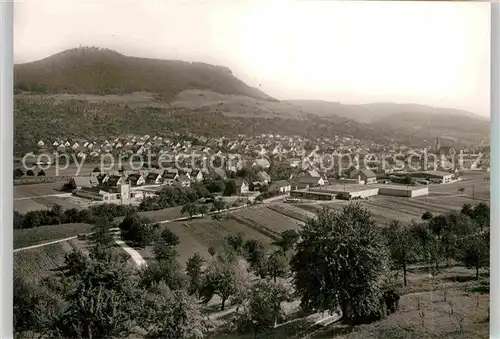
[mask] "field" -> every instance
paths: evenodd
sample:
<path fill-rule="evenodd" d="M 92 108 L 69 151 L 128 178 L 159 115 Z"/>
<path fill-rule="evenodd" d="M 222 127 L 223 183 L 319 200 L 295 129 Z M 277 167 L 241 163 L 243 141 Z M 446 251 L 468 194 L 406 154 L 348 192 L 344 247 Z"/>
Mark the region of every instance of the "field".
<path fill-rule="evenodd" d="M 371 212 L 373 220 L 380 224 L 387 224 L 394 220 L 407 223 L 413 220 L 420 221 L 424 212 L 428 211 L 434 214 L 439 214 L 454 211 L 460 211 L 464 204 L 476 205 L 481 202 L 486 202 L 489 206 L 489 182 L 484 182 L 485 173 L 465 173 L 467 179 L 463 181 L 450 184 L 430 185 L 429 188 L 430 192 L 429 196 L 410 198 L 386 196 L 380 196 L 372 197 L 367 200 L 356 201 Z M 308 214 L 315 213 L 324 206 L 336 210 L 342 210 L 343 206 L 349 203 L 349 201 L 336 200 L 329 202 L 308 202 L 297 204 L 287 204 L 286 208 L 298 208 Z M 458 193 L 458 188 L 465 188 L 464 194 Z M 474 185 L 474 191 L 471 190 Z"/>
<path fill-rule="evenodd" d="M 245 239 L 254 239 L 259 240 L 268 245 L 273 241 L 261 233 L 251 228 L 244 225 L 229 217 L 218 220 L 213 220 L 207 216 L 205 218 L 179 222 L 174 222 L 161 225 L 161 228 L 167 228 L 179 237 L 180 243 L 177 247 L 179 254 L 179 261 L 183 266 L 188 258 L 197 253 L 206 259 L 210 257 L 208 249 L 213 246 L 216 250 L 220 249 L 224 242 L 225 236 L 242 233 Z M 153 258 L 152 247 L 149 246 L 144 249 L 137 249 L 146 260 Z"/>
<path fill-rule="evenodd" d="M 53 183 L 45 183 L 26 185 L 18 185 L 14 186 L 14 198 L 32 197 L 37 196 L 51 195 L 61 193 L 58 189 L 60 189 L 64 183 L 62 182 L 57 182 Z"/>
<path fill-rule="evenodd" d="M 296 208 L 293 205 L 289 204 L 272 204 L 274 205 L 269 205 L 267 206 L 269 209 L 301 222 L 306 222 L 310 217 L 314 217 L 314 213 L 313 215 L 311 215 L 304 211 Z"/>
<path fill-rule="evenodd" d="M 270 231 L 274 233 L 279 234 L 285 230 L 294 229 L 298 229 L 300 222 L 296 220 L 274 211 L 266 207 L 262 207 L 257 209 L 243 209 L 233 214 L 237 217 L 245 219 L 260 225 Z"/>
<path fill-rule="evenodd" d="M 68 242 L 64 243 L 59 243 L 19 252 L 15 252 L 13 256 L 14 261 L 13 264 L 15 274 L 28 281 L 39 281 L 42 279 L 55 274 L 64 263 L 64 256 L 67 252 L 68 246 L 71 247 L 71 243 Z"/>
<path fill-rule="evenodd" d="M 59 225 L 43 226 L 27 229 L 15 229 L 13 233 L 13 247 L 14 249 L 26 247 L 42 243 L 76 236 L 80 233 L 87 233 L 91 231 L 92 225 L 79 223 L 74 223 L 72 224 L 63 224 Z"/>

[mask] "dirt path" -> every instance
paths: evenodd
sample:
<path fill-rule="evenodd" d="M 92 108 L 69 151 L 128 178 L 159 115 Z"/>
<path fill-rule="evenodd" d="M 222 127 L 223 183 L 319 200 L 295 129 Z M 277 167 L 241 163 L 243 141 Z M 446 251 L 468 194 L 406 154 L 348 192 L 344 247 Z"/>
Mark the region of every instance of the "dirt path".
<path fill-rule="evenodd" d="M 146 267 L 147 263 L 140 253 L 125 243 L 123 240 L 119 239 L 119 235 L 115 235 L 114 239 L 115 243 L 119 245 L 127 254 L 129 254 L 135 265 L 138 268 Z"/>

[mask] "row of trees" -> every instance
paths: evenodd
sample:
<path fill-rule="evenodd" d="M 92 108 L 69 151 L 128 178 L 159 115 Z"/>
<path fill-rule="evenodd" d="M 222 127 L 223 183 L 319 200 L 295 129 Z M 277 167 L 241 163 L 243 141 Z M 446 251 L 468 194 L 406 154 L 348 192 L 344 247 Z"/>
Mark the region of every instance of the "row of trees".
<path fill-rule="evenodd" d="M 144 199 L 138 207 L 109 204 L 103 204 L 91 206 L 87 209 L 79 210 L 75 208 L 63 210 L 60 206 L 56 205 L 50 210 L 40 210 L 32 211 L 22 214 L 18 212 L 14 212 L 14 228 L 30 228 L 48 225 L 54 225 L 68 223 L 87 223 L 94 224 L 98 218 L 103 217 L 114 218 L 124 216 L 132 212 L 149 211 L 156 210 L 183 205 L 196 202 L 209 196 L 211 185 L 217 185 L 217 181 L 211 181 L 188 188 L 176 187 L 164 187 L 158 194 L 158 196 Z"/>
<path fill-rule="evenodd" d="M 479 269 L 489 266 L 489 206 L 484 203 L 480 203 L 473 208 L 469 204 L 464 205 L 460 213 L 447 213 L 434 216 L 429 212 L 425 212 L 422 216 L 423 223 L 413 223 L 409 225 L 404 225 L 394 221 L 384 232 L 388 241 L 390 252 L 395 268 L 401 269 L 403 273 L 404 285 L 407 286 L 407 268 L 410 263 L 425 262 L 433 265 L 435 273 L 439 271 L 441 265 L 449 266 L 453 261 L 462 263 L 468 267 L 476 269 L 476 278 L 479 278 Z"/>
<path fill-rule="evenodd" d="M 26 176 L 31 177 L 35 176 L 35 172 L 34 171 L 30 169 L 25 172 L 20 168 L 16 168 L 18 169 L 13 170 L 13 178 L 16 179 Z M 44 176 L 46 175 L 43 169 L 37 172 L 39 173 L 36 175 L 40 176 Z"/>

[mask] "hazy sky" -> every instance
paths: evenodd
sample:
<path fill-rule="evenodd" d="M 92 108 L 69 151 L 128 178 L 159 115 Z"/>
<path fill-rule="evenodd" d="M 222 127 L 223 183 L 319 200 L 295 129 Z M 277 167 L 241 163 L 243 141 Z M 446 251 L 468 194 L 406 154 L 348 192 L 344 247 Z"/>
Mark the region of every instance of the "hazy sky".
<path fill-rule="evenodd" d="M 15 7 L 14 34 L 14 57 L 16 63 L 32 61 L 46 57 L 65 49 L 86 45 L 110 48 L 126 55 L 208 62 L 229 67 L 237 77 L 279 99 L 317 99 L 349 103 L 386 102 L 409 102 L 467 109 L 481 115 L 489 115 L 490 67 L 490 4 L 483 2 L 420 2 L 260 1 L 168 1 L 67 1 L 32 1 L 16 2 Z"/>

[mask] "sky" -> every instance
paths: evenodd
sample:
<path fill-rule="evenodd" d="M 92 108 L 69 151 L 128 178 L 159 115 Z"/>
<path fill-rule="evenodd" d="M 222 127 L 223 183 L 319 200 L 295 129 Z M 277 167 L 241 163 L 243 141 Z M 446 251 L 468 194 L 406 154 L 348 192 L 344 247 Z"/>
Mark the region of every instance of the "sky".
<path fill-rule="evenodd" d="M 233 0 L 195 1 L 105 1 L 66 0 L 62 1 L 21 1 L 14 4 L 14 63 L 35 61 L 67 49 L 81 46 L 94 46 L 113 49 L 123 54 L 132 56 L 205 62 L 229 67 L 238 78 L 280 100 L 295 99 L 313 99 L 355 104 L 375 102 L 417 103 L 435 106 L 465 109 L 479 115 L 490 116 L 490 4 L 485 2 L 422 2 L 332 1 L 237 1 Z"/>

